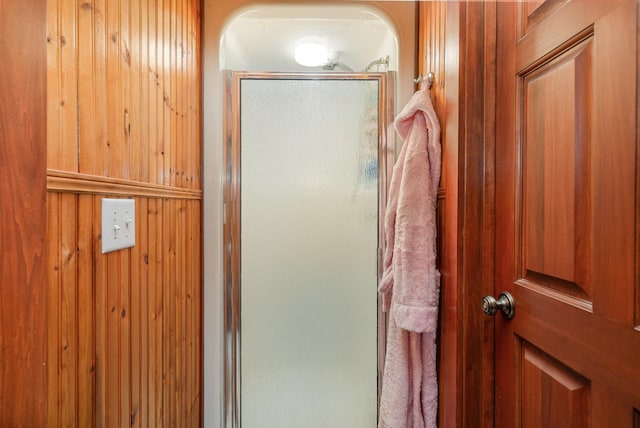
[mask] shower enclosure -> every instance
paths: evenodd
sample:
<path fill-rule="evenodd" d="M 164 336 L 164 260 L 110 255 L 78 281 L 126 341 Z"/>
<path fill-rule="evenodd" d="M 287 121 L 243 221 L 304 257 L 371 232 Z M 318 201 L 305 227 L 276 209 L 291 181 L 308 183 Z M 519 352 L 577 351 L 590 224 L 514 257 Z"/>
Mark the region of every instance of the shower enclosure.
<path fill-rule="evenodd" d="M 300 74 L 226 72 L 225 77 L 225 199 L 224 203 L 225 353 L 225 423 L 227 427 L 262 428 L 278 427 L 333 428 L 370 428 L 376 426 L 379 371 L 383 360 L 385 321 L 377 300 L 377 284 L 384 244 L 381 227 L 386 191 L 386 177 L 393 160 L 393 132 L 388 126 L 393 118 L 392 73 L 350 73 Z"/>

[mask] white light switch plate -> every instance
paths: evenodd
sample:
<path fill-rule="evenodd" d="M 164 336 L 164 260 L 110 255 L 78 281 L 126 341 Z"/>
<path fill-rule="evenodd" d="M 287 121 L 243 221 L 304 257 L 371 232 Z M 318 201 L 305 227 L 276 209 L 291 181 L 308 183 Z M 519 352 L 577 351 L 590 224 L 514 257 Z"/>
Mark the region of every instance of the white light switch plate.
<path fill-rule="evenodd" d="M 102 201 L 102 253 L 105 253 L 125 248 L 133 247 L 135 244 L 135 200 L 131 199 L 112 199 L 104 198 Z"/>

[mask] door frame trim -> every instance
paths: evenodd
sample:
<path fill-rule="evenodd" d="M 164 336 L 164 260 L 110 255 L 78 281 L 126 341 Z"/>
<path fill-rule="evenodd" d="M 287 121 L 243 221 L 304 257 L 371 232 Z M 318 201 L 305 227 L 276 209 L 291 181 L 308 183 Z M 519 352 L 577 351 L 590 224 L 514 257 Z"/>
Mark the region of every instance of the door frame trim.
<path fill-rule="evenodd" d="M 444 197 L 439 208 L 442 213 L 442 245 L 440 251 L 442 282 L 439 336 L 439 424 L 443 426 L 493 427 L 496 403 L 494 389 L 495 369 L 494 364 L 495 320 L 483 314 L 480 304 L 483 295 L 494 295 L 495 255 L 495 186 L 496 69 L 496 0 L 481 2 L 447 2 L 444 47 L 445 51 L 444 108 L 439 114 L 443 123 L 443 167 Z"/>

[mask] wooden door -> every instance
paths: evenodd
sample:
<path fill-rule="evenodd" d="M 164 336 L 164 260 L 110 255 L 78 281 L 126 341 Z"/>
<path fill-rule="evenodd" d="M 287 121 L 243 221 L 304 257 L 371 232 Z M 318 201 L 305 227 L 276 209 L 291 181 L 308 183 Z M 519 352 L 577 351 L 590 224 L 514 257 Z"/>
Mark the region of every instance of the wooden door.
<path fill-rule="evenodd" d="M 497 52 L 496 205 L 496 293 L 507 290 L 515 299 L 515 316 L 511 321 L 500 315 L 496 316 L 496 425 L 503 427 L 640 427 L 640 326 L 639 245 L 637 125 L 637 5 L 635 0 L 542 0 L 512 3 L 497 2 L 498 47 Z"/>

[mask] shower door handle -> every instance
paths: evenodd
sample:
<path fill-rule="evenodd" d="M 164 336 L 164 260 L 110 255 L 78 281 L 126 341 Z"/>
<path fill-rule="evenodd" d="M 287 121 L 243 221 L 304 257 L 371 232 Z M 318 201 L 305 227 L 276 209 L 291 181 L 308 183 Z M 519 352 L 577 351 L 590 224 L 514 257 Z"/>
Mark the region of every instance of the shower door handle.
<path fill-rule="evenodd" d="M 515 301 L 510 293 L 506 292 L 503 292 L 499 295 L 497 300 L 492 296 L 485 296 L 482 300 L 482 309 L 484 313 L 490 316 L 494 316 L 498 310 L 502 312 L 504 316 L 508 319 L 512 319 L 515 314 Z"/>

